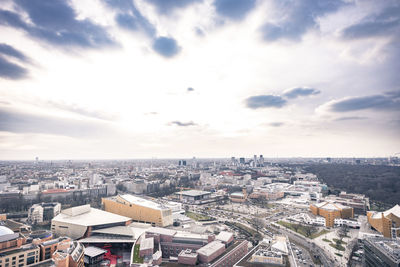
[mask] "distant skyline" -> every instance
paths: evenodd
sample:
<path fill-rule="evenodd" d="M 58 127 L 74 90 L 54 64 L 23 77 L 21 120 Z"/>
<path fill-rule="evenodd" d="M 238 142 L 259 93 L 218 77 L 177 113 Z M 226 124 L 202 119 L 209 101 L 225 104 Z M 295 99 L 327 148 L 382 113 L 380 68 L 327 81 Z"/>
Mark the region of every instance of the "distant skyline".
<path fill-rule="evenodd" d="M 227 158 L 263 154 L 265 158 L 282 157 L 386 157 L 400 152 L 400 1 L 346 0 L 132 0 L 4 0 L 0 5 L 0 160 L 16 159 L 33 160 L 37 155 L 41 159 L 103 159 L 168 158 Z"/>

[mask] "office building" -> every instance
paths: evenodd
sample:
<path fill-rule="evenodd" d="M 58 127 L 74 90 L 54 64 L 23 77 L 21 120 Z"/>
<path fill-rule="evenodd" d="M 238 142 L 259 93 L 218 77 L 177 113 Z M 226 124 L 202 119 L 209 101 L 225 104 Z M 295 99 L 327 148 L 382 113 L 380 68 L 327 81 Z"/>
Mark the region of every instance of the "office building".
<path fill-rule="evenodd" d="M 84 253 L 85 249 L 84 246 L 77 241 L 64 241 L 60 243 L 59 243 L 57 251 L 53 254 L 53 259 L 57 267 L 83 267 L 84 265 Z"/>

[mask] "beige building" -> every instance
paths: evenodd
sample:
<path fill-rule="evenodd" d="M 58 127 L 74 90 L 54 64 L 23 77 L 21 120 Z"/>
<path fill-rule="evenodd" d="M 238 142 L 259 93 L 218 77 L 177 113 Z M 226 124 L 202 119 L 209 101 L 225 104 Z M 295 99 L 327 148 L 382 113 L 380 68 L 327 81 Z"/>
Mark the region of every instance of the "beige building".
<path fill-rule="evenodd" d="M 173 221 L 171 209 L 158 203 L 142 198 L 127 194 L 126 194 L 108 198 L 103 198 L 102 201 L 103 206 L 106 211 L 128 217 L 138 222 L 149 223 L 153 225 L 163 227 L 167 226 L 172 225 Z"/>
<path fill-rule="evenodd" d="M 60 214 L 53 218 L 51 225 L 51 229 L 54 234 L 58 236 L 67 236 L 72 238 L 77 239 L 90 236 L 91 232 L 98 229 L 115 226 L 123 226 L 127 225 L 131 223 L 131 219 L 127 217 L 122 216 L 112 213 L 90 207 L 90 205 L 84 205 L 71 208 L 64 210 L 62 210 Z"/>

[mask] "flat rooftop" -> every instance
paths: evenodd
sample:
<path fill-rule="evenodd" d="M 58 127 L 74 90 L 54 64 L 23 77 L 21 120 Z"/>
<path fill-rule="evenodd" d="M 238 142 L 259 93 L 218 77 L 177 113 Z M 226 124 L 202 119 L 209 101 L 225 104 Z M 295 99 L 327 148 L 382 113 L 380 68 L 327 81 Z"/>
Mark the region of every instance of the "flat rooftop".
<path fill-rule="evenodd" d="M 85 256 L 94 257 L 104 254 L 108 251 L 97 247 L 91 246 L 89 246 L 85 248 L 84 253 Z"/>
<path fill-rule="evenodd" d="M 124 195 L 119 195 L 119 197 L 128 202 L 132 204 L 149 208 L 156 210 L 165 210 L 169 209 L 169 208 L 153 201 L 143 198 L 128 194 L 122 194 Z"/>
<path fill-rule="evenodd" d="M 187 191 L 177 192 L 175 193 L 180 195 L 187 196 L 193 196 L 191 197 L 206 195 L 211 194 L 211 192 L 198 190 L 189 190 Z"/>
<path fill-rule="evenodd" d="M 175 230 L 174 230 L 158 227 L 152 227 L 145 230 L 147 231 L 145 232 L 158 234 L 162 235 L 173 236 L 178 232 Z"/>
<path fill-rule="evenodd" d="M 153 249 L 154 247 L 154 238 L 150 237 L 152 238 L 143 238 L 140 243 L 140 250 L 142 250 Z"/>
<path fill-rule="evenodd" d="M 216 251 L 222 248 L 226 249 L 225 248 L 225 244 L 224 244 L 219 241 L 212 241 L 212 242 L 197 250 L 197 253 L 200 254 L 207 256 L 209 256 L 213 254 Z"/>
<path fill-rule="evenodd" d="M 107 224 L 125 222 L 129 221 L 132 219 L 127 217 L 108 212 L 98 209 L 92 208 L 88 208 L 90 209 L 85 209 L 85 213 L 73 213 L 63 212 L 53 218 L 52 222 L 53 221 L 71 224 L 86 226 L 91 226 Z"/>

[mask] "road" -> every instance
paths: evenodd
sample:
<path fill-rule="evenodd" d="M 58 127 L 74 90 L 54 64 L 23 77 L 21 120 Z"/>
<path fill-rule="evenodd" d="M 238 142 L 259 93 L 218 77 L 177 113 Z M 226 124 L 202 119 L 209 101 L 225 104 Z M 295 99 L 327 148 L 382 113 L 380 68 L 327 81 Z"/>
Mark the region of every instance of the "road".
<path fill-rule="evenodd" d="M 304 247 L 310 251 L 313 255 L 319 255 L 321 261 L 324 267 L 325 266 L 335 266 L 335 262 L 328 257 L 319 247 L 305 239 L 288 231 L 282 227 L 279 228 L 274 226 L 275 225 L 270 224 L 269 226 L 273 229 L 279 232 L 288 236 L 290 240 L 293 240 L 295 244 L 296 243 Z"/>

